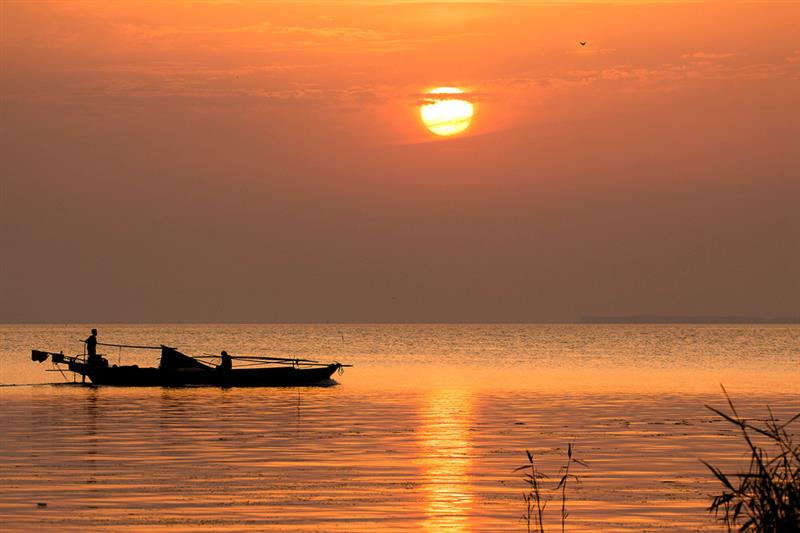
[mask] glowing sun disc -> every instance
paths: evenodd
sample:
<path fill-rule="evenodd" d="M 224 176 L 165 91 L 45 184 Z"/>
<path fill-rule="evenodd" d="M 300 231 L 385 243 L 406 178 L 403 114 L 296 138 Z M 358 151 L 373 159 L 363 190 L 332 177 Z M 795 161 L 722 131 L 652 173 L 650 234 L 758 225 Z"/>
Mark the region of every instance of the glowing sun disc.
<path fill-rule="evenodd" d="M 433 133 L 440 136 L 451 136 L 465 131 L 470 125 L 474 112 L 474 107 L 471 102 L 452 96 L 462 94 L 463 90 L 453 87 L 440 87 L 430 91 L 420 109 L 421 118 L 425 126 Z"/>

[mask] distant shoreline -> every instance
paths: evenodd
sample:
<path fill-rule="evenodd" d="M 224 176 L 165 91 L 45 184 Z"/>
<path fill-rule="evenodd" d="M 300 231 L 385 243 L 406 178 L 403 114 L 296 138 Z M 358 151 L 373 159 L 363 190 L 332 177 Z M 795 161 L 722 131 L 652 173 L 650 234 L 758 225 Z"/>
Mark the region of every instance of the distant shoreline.
<path fill-rule="evenodd" d="M 580 317 L 579 324 L 778 324 L 793 325 L 800 324 L 800 317 L 775 317 L 771 318 L 759 317 L 729 316 L 671 316 L 649 315 L 614 316 L 594 316 L 590 315 Z"/>

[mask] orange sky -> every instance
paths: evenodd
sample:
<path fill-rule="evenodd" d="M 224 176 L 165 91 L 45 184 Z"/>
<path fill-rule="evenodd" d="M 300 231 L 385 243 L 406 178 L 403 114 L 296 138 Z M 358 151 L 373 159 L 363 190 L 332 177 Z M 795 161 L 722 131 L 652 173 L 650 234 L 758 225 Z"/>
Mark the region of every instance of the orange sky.
<path fill-rule="evenodd" d="M 738 314 L 756 316 L 797 315 L 800 308 L 800 169 L 796 147 L 800 132 L 800 45 L 796 44 L 800 10 L 798 3 L 522 2 L 475 3 L 306 2 L 5 2 L 1 4 L 2 178 L 2 321 L 571 321 L 585 314 Z M 471 92 L 478 112 L 465 136 L 436 139 L 421 126 L 416 107 L 424 90 L 445 83 Z"/>

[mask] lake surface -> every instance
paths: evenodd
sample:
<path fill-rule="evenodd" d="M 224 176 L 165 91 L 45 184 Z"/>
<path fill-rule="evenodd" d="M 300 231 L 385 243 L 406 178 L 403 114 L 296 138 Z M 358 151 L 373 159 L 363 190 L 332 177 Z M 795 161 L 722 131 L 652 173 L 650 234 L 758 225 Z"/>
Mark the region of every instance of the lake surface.
<path fill-rule="evenodd" d="M 30 361 L 30 348 L 79 354 L 91 325 L 5 325 L 0 328 L 0 517 L 3 529 L 237 531 L 524 531 L 523 481 L 513 469 L 526 463 L 525 449 L 531 450 L 544 471 L 555 478 L 569 442 L 590 468 L 577 468 L 582 483 L 568 487 L 569 531 L 720 531 L 705 509 L 718 486 L 699 459 L 733 470 L 746 466 L 746 450 L 730 426 L 718 420 L 703 405 L 726 406 L 719 383 L 723 383 L 744 415 L 763 419 L 769 404 L 778 418 L 800 412 L 800 326 L 451 325 L 98 325 L 100 341 L 139 345 L 168 344 L 191 354 L 219 353 L 297 356 L 355 364 L 326 387 L 263 389 L 86 387 L 66 382 L 49 364 Z M 111 363 L 157 365 L 159 352 L 106 350 Z M 548 530 L 557 530 L 560 501 L 554 498 L 547 507 Z"/>

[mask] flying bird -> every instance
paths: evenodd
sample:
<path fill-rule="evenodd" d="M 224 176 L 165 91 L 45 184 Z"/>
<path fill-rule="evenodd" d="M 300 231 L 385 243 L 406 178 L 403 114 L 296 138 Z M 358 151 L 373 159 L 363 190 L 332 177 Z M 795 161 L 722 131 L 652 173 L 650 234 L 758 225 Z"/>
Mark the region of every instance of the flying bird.
<path fill-rule="evenodd" d="M 588 43 L 585 41 L 580 41 L 580 45 L 583 46 L 584 46 Z"/>

